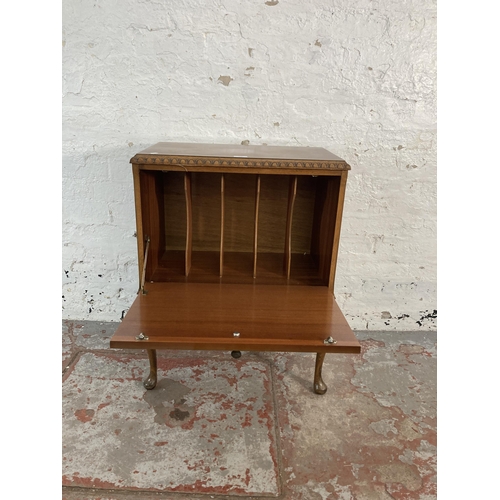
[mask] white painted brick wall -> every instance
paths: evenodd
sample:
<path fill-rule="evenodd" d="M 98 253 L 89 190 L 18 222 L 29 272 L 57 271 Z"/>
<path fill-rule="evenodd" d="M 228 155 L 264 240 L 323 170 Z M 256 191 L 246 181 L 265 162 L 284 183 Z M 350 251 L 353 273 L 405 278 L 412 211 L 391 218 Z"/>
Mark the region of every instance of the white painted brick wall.
<path fill-rule="evenodd" d="M 433 0 L 282 0 L 156 1 L 122 0 L 64 1 L 63 13 L 63 318 L 118 321 L 134 299 L 138 283 L 132 177 L 129 159 L 140 150 L 159 141 L 269 144 L 325 147 L 346 160 L 352 167 L 348 182 L 336 286 L 337 298 L 353 329 L 427 330 L 436 328 L 436 6 Z"/>

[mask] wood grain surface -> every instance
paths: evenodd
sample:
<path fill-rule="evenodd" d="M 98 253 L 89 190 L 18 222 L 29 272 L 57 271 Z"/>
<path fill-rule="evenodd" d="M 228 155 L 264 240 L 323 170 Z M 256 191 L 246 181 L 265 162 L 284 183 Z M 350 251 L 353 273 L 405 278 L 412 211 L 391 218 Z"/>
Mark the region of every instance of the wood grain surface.
<path fill-rule="evenodd" d="M 328 287 L 300 287 L 273 285 L 244 285 L 193 283 L 153 283 L 148 286 L 148 295 L 139 294 L 111 340 L 111 348 L 178 349 L 261 351 L 331 352 L 360 353 L 360 345 L 337 305 Z M 332 345 L 325 345 L 324 340 L 331 335 L 337 342 Z M 146 341 L 140 341 L 135 338 L 141 332 L 150 338 Z M 233 336 L 235 332 L 240 333 L 238 337 Z"/>
<path fill-rule="evenodd" d="M 145 281 L 145 294 L 139 293 L 109 344 L 114 348 L 173 349 L 194 349 L 240 351 L 279 351 L 359 353 L 360 345 L 335 301 L 333 290 L 348 166 L 345 161 L 323 148 L 172 143 L 158 143 L 132 157 L 137 225 L 139 274 Z M 150 237 L 148 258 L 143 271 L 145 242 Z M 136 340 L 138 333 L 146 335 L 150 340 Z M 330 344 L 324 342 L 329 336 L 336 340 Z"/>
<path fill-rule="evenodd" d="M 139 152 L 138 155 L 161 155 L 170 156 L 174 155 L 185 156 L 239 158 L 280 159 L 287 160 L 324 160 L 343 161 L 342 159 L 325 149 L 317 147 L 302 147 L 251 145 L 241 145 L 190 143 L 160 142 Z"/>

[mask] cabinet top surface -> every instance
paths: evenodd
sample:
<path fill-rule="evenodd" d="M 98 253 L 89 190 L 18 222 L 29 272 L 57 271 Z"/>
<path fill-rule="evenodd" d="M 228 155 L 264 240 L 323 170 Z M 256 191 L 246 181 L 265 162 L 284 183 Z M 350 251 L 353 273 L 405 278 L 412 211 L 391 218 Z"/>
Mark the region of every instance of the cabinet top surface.
<path fill-rule="evenodd" d="M 144 161 L 152 162 L 156 158 L 181 156 L 205 158 L 222 158 L 240 160 L 250 159 L 263 160 L 300 161 L 335 162 L 337 169 L 349 169 L 349 165 L 342 159 L 324 148 L 312 147 L 243 145 L 188 143 L 160 142 L 141 151 L 131 159 L 131 163 L 140 163 Z"/>

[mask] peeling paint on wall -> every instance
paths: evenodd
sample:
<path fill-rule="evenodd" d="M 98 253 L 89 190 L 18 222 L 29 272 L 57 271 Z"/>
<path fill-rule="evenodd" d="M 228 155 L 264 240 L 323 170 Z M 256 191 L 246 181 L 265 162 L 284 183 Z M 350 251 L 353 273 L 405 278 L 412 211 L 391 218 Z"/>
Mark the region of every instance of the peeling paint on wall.
<path fill-rule="evenodd" d="M 222 75 L 218 77 L 218 82 L 222 83 L 225 86 L 229 86 L 230 82 L 234 79 L 227 75 Z"/>

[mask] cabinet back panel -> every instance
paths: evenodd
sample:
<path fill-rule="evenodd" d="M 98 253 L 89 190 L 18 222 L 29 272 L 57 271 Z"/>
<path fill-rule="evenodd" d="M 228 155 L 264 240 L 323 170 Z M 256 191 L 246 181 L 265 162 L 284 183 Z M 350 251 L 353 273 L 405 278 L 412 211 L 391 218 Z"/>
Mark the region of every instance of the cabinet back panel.
<path fill-rule="evenodd" d="M 224 252 L 253 252 L 253 245 L 256 187 L 257 175 L 224 174 Z"/>
<path fill-rule="evenodd" d="M 220 241 L 220 205 L 221 201 L 220 184 L 220 175 L 207 173 L 191 173 L 192 242 L 192 251 L 219 251 Z M 186 201 L 184 189 L 184 172 L 165 172 L 163 181 L 164 193 L 166 250 L 184 250 L 186 245 Z"/>
<path fill-rule="evenodd" d="M 311 239 L 313 223 L 315 201 L 318 179 L 311 176 L 298 176 L 297 192 L 294 205 L 292 225 L 292 253 L 310 254 L 311 250 Z"/>
<path fill-rule="evenodd" d="M 289 186 L 289 176 L 271 175 L 263 175 L 261 178 L 261 184 L 259 210 L 258 239 L 258 253 L 279 253 L 283 254 L 285 245 L 286 226 Z"/>
<path fill-rule="evenodd" d="M 184 250 L 186 243 L 186 204 L 184 186 L 184 172 L 168 172 L 163 174 L 163 186 L 165 214 L 165 240 L 166 250 Z"/>
<path fill-rule="evenodd" d="M 193 245 L 193 251 L 212 251 L 219 252 L 220 246 L 221 206 L 221 176 L 218 174 L 202 173 L 192 173 L 191 183 L 192 193 L 192 209 L 193 225 L 192 229 Z"/>
<path fill-rule="evenodd" d="M 340 187 L 340 177 L 328 177 L 319 182 L 317 188 L 314 212 L 314 218 L 311 242 L 311 253 L 317 262 L 319 270 L 319 275 L 328 283 L 332 259 L 333 243 L 336 226 L 336 219 Z"/>
<path fill-rule="evenodd" d="M 291 218 L 291 265 L 290 284 L 297 279 L 301 282 L 327 284 L 330 269 L 340 177 L 330 176 L 297 176 L 297 184 L 292 213 L 289 212 L 290 187 L 295 176 L 191 172 L 170 171 L 150 173 L 143 176 L 144 205 L 145 229 L 158 240 L 152 243 L 153 248 L 159 244 L 159 258 L 153 257 L 148 264 L 148 277 L 159 264 L 159 279 L 186 279 L 181 263 L 185 258 L 181 252 L 186 252 L 187 216 L 191 214 L 192 227 L 191 240 L 189 280 L 220 279 L 219 261 L 221 245 L 221 205 L 224 204 L 223 232 L 224 276 L 230 279 L 252 280 L 254 259 L 256 258 L 256 280 L 286 280 L 286 232 Z M 257 256 L 254 252 L 255 224 L 258 176 L 260 180 L 258 203 L 257 238 Z M 185 196 L 185 175 L 190 177 L 191 198 Z M 147 201 L 153 195 L 162 202 Z M 161 224 L 158 231 L 153 230 L 157 223 Z M 221 179 L 225 188 L 221 193 Z M 155 216 L 157 209 L 162 212 Z"/>

